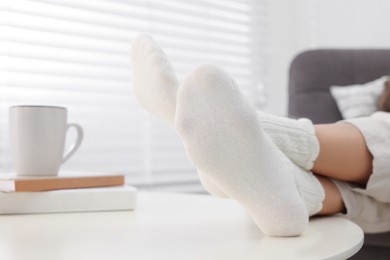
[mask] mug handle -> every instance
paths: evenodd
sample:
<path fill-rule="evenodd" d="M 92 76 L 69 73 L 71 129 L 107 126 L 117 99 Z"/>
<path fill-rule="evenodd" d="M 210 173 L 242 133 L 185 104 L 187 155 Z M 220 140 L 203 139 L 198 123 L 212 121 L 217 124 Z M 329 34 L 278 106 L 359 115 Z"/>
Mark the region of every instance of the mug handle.
<path fill-rule="evenodd" d="M 73 127 L 76 129 L 77 133 L 77 138 L 75 142 L 75 143 L 72 144 L 67 151 L 64 156 L 62 163 L 64 163 L 77 151 L 81 144 L 83 139 L 83 131 L 81 126 L 77 124 L 68 124 L 67 127 L 67 133 L 69 129 Z"/>

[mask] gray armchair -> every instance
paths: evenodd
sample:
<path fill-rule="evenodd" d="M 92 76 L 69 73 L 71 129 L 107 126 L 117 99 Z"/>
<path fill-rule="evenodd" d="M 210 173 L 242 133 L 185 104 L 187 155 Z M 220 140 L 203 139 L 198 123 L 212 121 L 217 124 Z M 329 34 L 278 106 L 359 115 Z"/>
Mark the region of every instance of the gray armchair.
<path fill-rule="evenodd" d="M 288 113 L 290 117 L 306 117 L 311 119 L 315 123 L 328 123 L 335 122 L 341 119 L 341 115 L 333 98 L 330 93 L 329 88 L 332 85 L 346 85 L 363 83 L 374 80 L 382 76 L 390 74 L 390 50 L 380 49 L 357 49 L 353 50 L 341 49 L 324 49 L 320 50 L 313 50 L 302 52 L 294 58 L 291 64 L 289 75 L 289 96 Z M 389 259 L 390 255 L 390 231 L 389 233 L 373 234 L 366 234 L 364 246 L 360 252 L 351 259 Z"/>

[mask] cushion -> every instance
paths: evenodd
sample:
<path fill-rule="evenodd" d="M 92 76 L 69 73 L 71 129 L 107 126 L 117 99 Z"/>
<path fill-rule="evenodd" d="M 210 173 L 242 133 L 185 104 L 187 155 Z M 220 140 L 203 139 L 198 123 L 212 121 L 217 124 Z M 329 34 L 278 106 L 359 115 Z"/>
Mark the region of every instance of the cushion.
<path fill-rule="evenodd" d="M 380 96 L 378 100 L 378 108 L 380 111 L 389 112 L 390 112 L 390 80 L 387 80 L 385 83 L 384 89 Z"/>
<path fill-rule="evenodd" d="M 390 78 L 387 75 L 370 82 L 364 84 L 360 84 L 345 86 L 331 86 L 330 89 L 331 94 L 335 100 L 338 107 L 343 118 L 347 119 L 368 116 L 378 110 L 378 99 L 384 89 L 385 82 Z"/>

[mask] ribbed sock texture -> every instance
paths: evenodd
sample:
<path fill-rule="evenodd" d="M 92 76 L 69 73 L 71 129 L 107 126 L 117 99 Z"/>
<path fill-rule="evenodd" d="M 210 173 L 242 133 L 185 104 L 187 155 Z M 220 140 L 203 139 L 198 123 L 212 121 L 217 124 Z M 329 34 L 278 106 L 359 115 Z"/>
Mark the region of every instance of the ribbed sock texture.
<path fill-rule="evenodd" d="M 314 179 L 304 178 L 302 181 L 301 175 L 308 174 L 305 170 L 292 163 L 278 148 L 264 132 L 254 110 L 241 95 L 234 82 L 226 73 L 212 65 L 200 65 L 191 72 L 179 88 L 175 121 L 175 127 L 182 139 L 187 153 L 192 162 L 219 186 L 230 197 L 234 199 L 244 206 L 260 229 L 266 234 L 274 236 L 296 236 L 303 232 L 308 222 L 308 217 L 311 210 L 306 206 L 323 202 L 315 201 L 317 196 L 303 201 L 312 191 L 306 189 Z"/>
<path fill-rule="evenodd" d="M 309 216 L 312 216 L 318 213 L 322 209 L 323 205 L 323 201 L 325 198 L 325 193 L 324 189 L 322 185 L 319 181 L 311 172 L 307 171 L 306 172 L 302 171 L 294 174 L 294 176 L 298 190 L 306 206 Z"/>
<path fill-rule="evenodd" d="M 320 148 L 318 140 L 316 136 L 314 127 L 312 123 L 309 119 L 303 118 L 298 120 L 269 114 L 261 112 L 258 112 L 258 118 L 261 120 L 264 131 L 270 136 L 272 140 L 285 155 L 297 165 L 306 170 L 312 170 L 314 162 L 318 156 Z"/>

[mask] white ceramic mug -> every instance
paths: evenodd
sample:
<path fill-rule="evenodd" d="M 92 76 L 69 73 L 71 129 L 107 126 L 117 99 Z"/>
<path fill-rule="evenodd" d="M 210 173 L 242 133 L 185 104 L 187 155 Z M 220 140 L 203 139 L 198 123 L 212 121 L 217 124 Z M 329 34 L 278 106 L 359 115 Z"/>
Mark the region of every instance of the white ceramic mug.
<path fill-rule="evenodd" d="M 50 176 L 57 175 L 61 164 L 68 160 L 79 148 L 83 138 L 83 131 L 80 125 L 67 123 L 67 109 L 63 107 L 49 106 L 14 106 L 9 108 L 9 122 L 12 157 L 17 176 Z M 64 154 L 65 141 L 67 132 L 71 127 L 75 128 L 77 132 L 77 137 L 75 141 Z"/>

